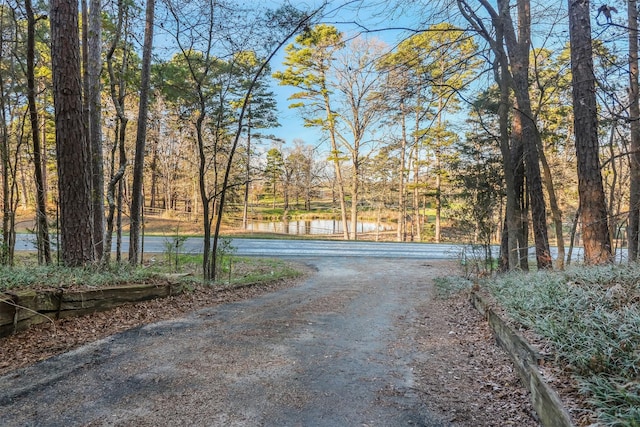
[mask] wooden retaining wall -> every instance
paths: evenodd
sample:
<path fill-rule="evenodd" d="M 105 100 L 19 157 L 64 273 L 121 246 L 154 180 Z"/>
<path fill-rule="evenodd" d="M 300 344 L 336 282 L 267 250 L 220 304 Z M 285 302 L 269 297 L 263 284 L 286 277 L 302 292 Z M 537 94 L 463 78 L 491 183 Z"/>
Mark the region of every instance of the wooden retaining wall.
<path fill-rule="evenodd" d="M 68 291 L 61 289 L 46 291 L 23 290 L 0 292 L 0 338 L 25 329 L 33 325 L 53 320 L 82 315 L 98 311 L 107 310 L 126 303 L 138 302 L 180 294 L 184 290 L 182 285 L 169 281 L 164 284 L 140 284 L 117 286 L 93 290 L 80 290 Z"/>
<path fill-rule="evenodd" d="M 572 420 L 556 392 L 546 382 L 538 368 L 541 358 L 538 352 L 534 350 L 528 342 L 516 332 L 511 329 L 490 307 L 488 303 L 476 292 L 472 292 L 471 297 L 472 304 L 487 320 L 495 334 L 497 342 L 509 354 L 524 385 L 530 392 L 533 405 L 540 419 L 541 424 L 546 427 L 574 427 Z"/>

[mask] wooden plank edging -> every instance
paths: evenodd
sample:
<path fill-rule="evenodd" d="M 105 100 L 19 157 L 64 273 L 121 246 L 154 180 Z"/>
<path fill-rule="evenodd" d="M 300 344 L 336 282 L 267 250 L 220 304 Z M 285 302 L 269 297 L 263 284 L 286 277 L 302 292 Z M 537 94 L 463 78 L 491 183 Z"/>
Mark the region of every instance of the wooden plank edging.
<path fill-rule="evenodd" d="M 545 381 L 538 368 L 540 356 L 523 337 L 513 330 L 494 312 L 486 301 L 476 292 L 471 292 L 471 304 L 486 318 L 496 337 L 497 342 L 509 354 L 524 385 L 530 391 L 532 403 L 540 419 L 541 424 L 546 427 L 575 427 L 568 412 L 564 407 L 557 393 Z"/>
<path fill-rule="evenodd" d="M 180 284 L 169 279 L 167 284 L 138 284 L 117 286 L 93 290 L 67 291 L 60 289 L 45 291 L 21 290 L 0 293 L 0 338 L 19 331 L 27 329 L 29 326 L 62 318 L 75 317 L 99 311 L 107 310 L 121 305 L 181 294 L 184 290 Z"/>

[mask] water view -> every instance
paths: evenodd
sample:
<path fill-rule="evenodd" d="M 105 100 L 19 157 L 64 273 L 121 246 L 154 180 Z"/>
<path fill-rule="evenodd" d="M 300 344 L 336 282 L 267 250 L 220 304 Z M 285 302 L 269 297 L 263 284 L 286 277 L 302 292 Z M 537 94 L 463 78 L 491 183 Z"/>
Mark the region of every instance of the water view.
<path fill-rule="evenodd" d="M 298 235 L 322 235 L 341 234 L 343 229 L 341 220 L 313 219 L 315 220 L 303 220 L 275 221 L 271 222 L 255 221 L 249 224 L 248 230 L 256 232 L 267 232 Z M 357 233 L 368 233 L 378 231 L 389 231 L 395 228 L 388 224 L 377 224 L 373 222 L 357 222 Z M 349 227 L 351 226 L 349 221 Z"/>

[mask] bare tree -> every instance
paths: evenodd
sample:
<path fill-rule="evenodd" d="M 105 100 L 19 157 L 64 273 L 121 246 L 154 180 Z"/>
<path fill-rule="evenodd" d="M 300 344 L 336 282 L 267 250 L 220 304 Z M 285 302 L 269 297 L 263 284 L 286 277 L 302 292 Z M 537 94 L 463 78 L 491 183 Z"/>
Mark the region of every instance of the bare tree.
<path fill-rule="evenodd" d="M 284 18 L 289 25 L 286 25 L 285 34 L 280 37 L 276 36 L 268 48 L 269 52 L 256 69 L 252 77 L 248 79 L 248 83 L 242 99 L 242 103 L 238 117 L 238 125 L 233 140 L 224 174 L 219 204 L 220 214 L 216 219 L 214 234 L 213 251 L 213 258 L 212 272 L 215 276 L 216 265 L 215 263 L 219 237 L 222 221 L 222 213 L 224 209 L 227 192 L 229 188 L 230 177 L 234 156 L 243 130 L 245 115 L 250 104 L 251 96 L 261 77 L 268 68 L 270 62 L 287 41 L 304 28 L 308 28 L 311 21 L 322 9 L 321 7 L 309 13 L 302 13 L 285 7 L 277 11 L 270 16 L 275 22 L 281 22 Z"/>
<path fill-rule="evenodd" d="M 532 97 L 536 101 L 535 114 L 536 123 L 542 123 L 541 128 L 553 128 L 552 118 L 558 114 L 558 107 L 554 105 L 561 93 L 569 86 L 565 84 L 559 63 L 552 61 L 553 53 L 547 49 L 536 49 L 533 56 L 534 63 L 532 79 L 535 85 Z M 552 163 L 555 157 L 547 156 L 547 150 L 542 137 L 538 142 L 538 150 L 542 171 L 542 177 L 549 199 L 549 204 L 556 237 L 557 252 L 556 265 L 557 269 L 563 269 L 566 254 L 565 250 L 563 224 L 562 219 L 563 214 L 560 205 L 560 200 L 557 195 L 556 183 L 562 179 L 552 172 Z M 554 133 L 547 132 L 547 138 Z"/>
<path fill-rule="evenodd" d="M 351 162 L 350 185 L 351 206 L 349 239 L 357 240 L 358 207 L 361 179 L 361 168 L 363 160 L 367 155 L 363 152 L 368 141 L 373 139 L 375 124 L 380 120 L 379 107 L 380 98 L 374 95 L 380 92 L 381 80 L 376 70 L 377 66 L 373 58 L 379 56 L 383 48 L 381 42 L 361 39 L 355 39 L 349 45 L 348 52 L 341 54 L 336 67 L 337 81 L 335 85 L 335 92 L 342 95 L 342 101 L 336 110 L 335 114 L 337 121 L 336 134 L 341 144 L 349 154 Z"/>
<path fill-rule="evenodd" d="M 224 71 L 228 65 L 213 54 L 218 35 L 216 31 L 216 19 L 223 9 L 217 2 L 209 0 L 196 9 L 184 7 L 181 3 L 166 2 L 176 28 L 173 36 L 181 54 L 173 58 L 184 74 L 184 92 L 181 96 L 189 105 L 198 160 L 198 186 L 200 201 L 202 205 L 203 245 L 203 280 L 208 281 L 215 279 L 215 255 L 211 248 L 212 223 L 218 211 L 216 205 L 219 189 L 218 181 L 219 175 L 217 171 L 219 147 L 228 140 L 226 129 L 229 112 L 229 82 Z M 209 120 L 213 121 L 211 134 L 212 144 L 209 140 L 207 129 L 209 125 Z M 208 182 L 213 173 L 213 186 Z"/>
<path fill-rule="evenodd" d="M 110 177 L 107 187 L 107 199 L 109 207 L 107 217 L 102 259 L 106 264 L 110 260 L 114 222 L 114 217 L 117 209 L 119 218 L 121 218 L 122 204 L 122 181 L 127 165 L 125 142 L 128 119 L 124 107 L 126 92 L 125 74 L 128 66 L 128 60 L 127 37 L 124 37 L 122 60 L 120 71 L 117 77 L 114 65 L 114 55 L 123 35 L 123 26 L 127 7 L 123 0 L 119 0 L 116 25 L 112 41 L 106 56 L 110 93 L 115 112 L 115 124 L 114 139 L 110 159 Z M 121 226 L 117 227 L 118 236 L 117 240 L 116 253 L 117 260 L 120 261 L 121 253 Z M 116 157 L 118 161 L 116 170 Z M 118 194 L 116 199 L 116 189 Z M 118 225 L 122 223 L 118 220 Z"/>
<path fill-rule="evenodd" d="M 304 198 L 304 209 L 308 211 L 311 209 L 311 204 L 312 194 L 316 180 L 316 170 L 315 151 L 313 147 L 305 144 L 301 139 L 293 139 L 294 147 L 291 149 L 286 157 L 287 166 L 292 169 L 292 184 L 294 193 L 296 200 L 296 205 L 298 205 L 300 196 Z"/>
<path fill-rule="evenodd" d="M 418 177 L 418 164 L 420 137 L 421 117 L 425 116 L 417 111 L 424 110 L 421 96 L 423 85 L 421 79 L 424 73 L 415 69 L 420 56 L 413 47 L 416 43 L 409 38 L 399 45 L 396 51 L 383 57 L 379 62 L 380 69 L 387 73 L 384 90 L 380 95 L 384 100 L 383 104 L 396 122 L 400 122 L 399 151 L 400 158 L 397 167 L 397 180 L 398 204 L 396 237 L 398 241 L 405 241 L 407 237 L 407 191 L 409 175 L 408 171 L 410 160 L 414 159 L 414 179 Z M 414 206 L 419 217 L 418 186 L 414 185 Z M 412 112 L 416 113 L 413 131 L 409 131 L 409 117 Z M 408 159 L 408 150 L 411 146 L 413 155 Z M 413 145 L 409 140 L 409 135 L 413 135 Z"/>

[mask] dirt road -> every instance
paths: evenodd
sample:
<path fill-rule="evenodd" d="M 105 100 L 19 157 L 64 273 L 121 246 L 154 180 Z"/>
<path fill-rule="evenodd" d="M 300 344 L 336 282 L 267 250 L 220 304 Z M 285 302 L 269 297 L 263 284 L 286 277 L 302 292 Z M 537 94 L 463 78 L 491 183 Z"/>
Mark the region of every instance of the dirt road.
<path fill-rule="evenodd" d="M 186 318 L 149 325 L 119 334 L 0 378 L 0 426 L 134 425 L 139 426 L 175 425 L 222 426 L 436 426 L 449 424 L 427 410 L 424 396 L 418 396 L 414 389 L 414 366 L 428 356 L 417 351 L 414 341 L 418 306 L 432 297 L 432 277 L 447 274 L 446 263 L 391 259 L 319 258 L 306 261 L 318 271 L 300 285 L 250 300 L 199 311 Z"/>

